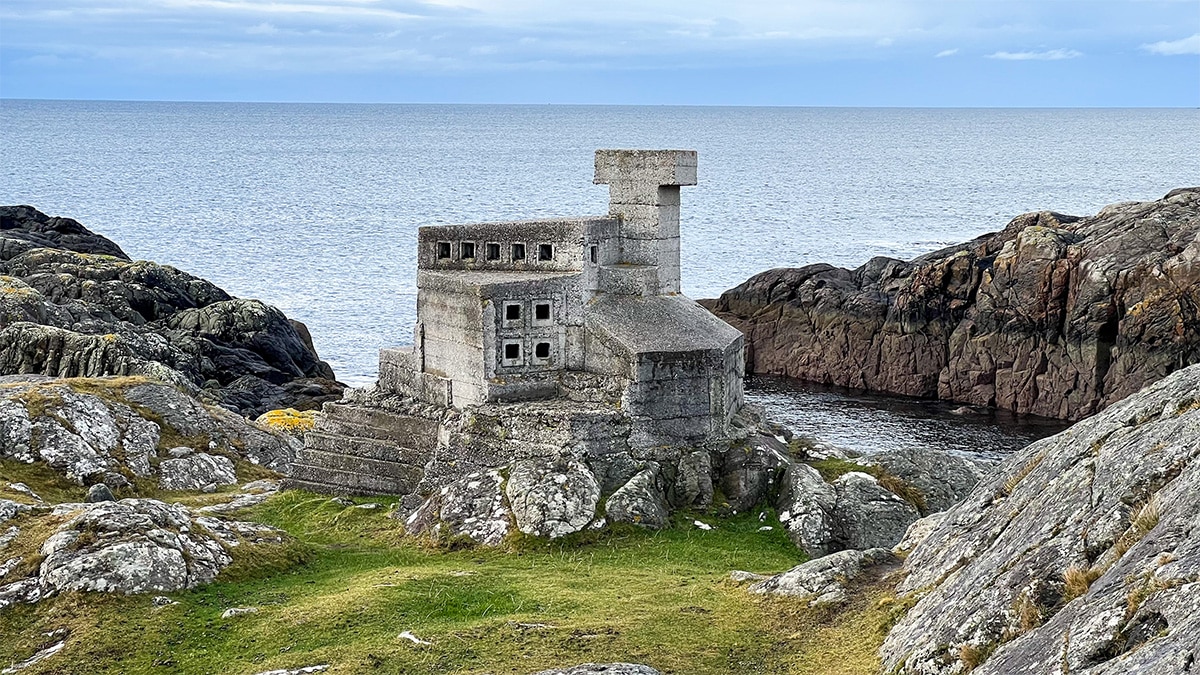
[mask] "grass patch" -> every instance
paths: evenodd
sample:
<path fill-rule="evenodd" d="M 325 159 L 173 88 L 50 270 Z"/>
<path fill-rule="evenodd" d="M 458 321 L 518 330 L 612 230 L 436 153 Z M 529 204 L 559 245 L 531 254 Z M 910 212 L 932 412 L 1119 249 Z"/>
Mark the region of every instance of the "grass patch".
<path fill-rule="evenodd" d="M 32 503 L 32 499 L 23 493 L 8 488 L 8 483 L 23 483 L 44 500 L 50 503 L 81 502 L 86 495 L 87 489 L 66 478 L 44 463 L 40 462 L 29 464 L 10 459 L 0 459 L 0 497 L 24 503 Z"/>
<path fill-rule="evenodd" d="M 1103 574 L 1103 570 L 1095 567 L 1088 567 L 1072 565 L 1065 570 L 1063 574 L 1064 589 L 1062 602 L 1066 603 L 1087 593 L 1091 584 Z"/>
<path fill-rule="evenodd" d="M 810 610 L 803 602 L 754 596 L 727 579 L 730 569 L 776 572 L 796 564 L 801 557 L 779 526 L 765 532 L 755 515 L 715 521 L 716 529 L 702 532 L 681 517 L 680 526 L 657 532 L 621 528 L 587 542 L 447 550 L 400 537 L 400 524 L 385 509 L 363 510 L 305 492 L 288 491 L 247 512 L 244 517 L 286 529 L 297 541 L 281 548 L 239 546 L 232 551 L 238 561 L 212 585 L 172 595 L 180 604 L 155 610 L 147 596 L 70 595 L 0 613 L 0 633 L 14 638 L 0 642 L 0 662 L 21 660 L 33 652 L 46 632 L 65 627 L 72 631 L 65 650 L 27 673 L 255 673 L 270 669 L 332 663 L 331 673 L 463 673 L 526 674 L 544 668 L 590 661 L 645 662 L 667 673 L 706 675 L 733 673 L 876 673 L 877 651 L 895 604 L 879 601 L 885 591 L 869 589 L 843 610 Z M 254 614 L 222 621 L 221 612 L 237 605 L 261 608 Z M 397 636 L 406 629 L 433 645 L 420 646 Z"/>

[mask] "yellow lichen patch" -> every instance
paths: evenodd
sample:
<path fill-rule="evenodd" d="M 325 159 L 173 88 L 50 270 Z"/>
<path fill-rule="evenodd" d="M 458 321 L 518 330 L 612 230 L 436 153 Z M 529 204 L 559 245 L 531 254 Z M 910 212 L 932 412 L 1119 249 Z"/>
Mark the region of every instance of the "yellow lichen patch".
<path fill-rule="evenodd" d="M 316 421 L 317 411 L 310 410 L 306 411 L 298 411 L 291 408 L 270 411 L 258 417 L 255 422 L 271 429 L 296 436 L 301 436 L 306 432 L 313 429 Z"/>

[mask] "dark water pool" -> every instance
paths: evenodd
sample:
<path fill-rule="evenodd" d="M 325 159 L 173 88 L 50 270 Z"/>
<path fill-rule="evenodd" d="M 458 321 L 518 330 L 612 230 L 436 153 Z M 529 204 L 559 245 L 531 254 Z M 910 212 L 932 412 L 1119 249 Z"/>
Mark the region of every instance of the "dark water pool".
<path fill-rule="evenodd" d="M 1035 441 L 1065 429 L 1069 424 L 1061 421 L 974 407 L 967 413 L 960 404 L 871 393 L 777 377 L 753 376 L 746 379 L 746 400 L 767 410 L 770 418 L 789 427 L 799 434 L 866 454 L 914 446 L 929 447 L 991 458 L 1003 457 Z"/>

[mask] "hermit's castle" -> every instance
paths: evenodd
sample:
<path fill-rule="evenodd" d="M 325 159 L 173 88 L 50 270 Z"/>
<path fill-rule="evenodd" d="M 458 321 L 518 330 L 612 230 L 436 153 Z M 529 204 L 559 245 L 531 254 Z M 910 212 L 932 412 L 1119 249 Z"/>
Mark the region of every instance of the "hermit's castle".
<path fill-rule="evenodd" d="M 609 214 L 587 218 L 423 227 L 419 233 L 417 322 L 413 346 L 381 350 L 378 385 L 330 406 L 292 469 L 292 484 L 323 492 L 426 494 L 448 476 L 509 463 L 515 459 L 566 454 L 596 465 L 615 457 L 662 459 L 729 437 L 731 420 L 742 406 L 743 338 L 737 331 L 680 293 L 680 187 L 697 184 L 696 152 L 601 150 L 595 154 L 595 183 L 610 186 Z"/>

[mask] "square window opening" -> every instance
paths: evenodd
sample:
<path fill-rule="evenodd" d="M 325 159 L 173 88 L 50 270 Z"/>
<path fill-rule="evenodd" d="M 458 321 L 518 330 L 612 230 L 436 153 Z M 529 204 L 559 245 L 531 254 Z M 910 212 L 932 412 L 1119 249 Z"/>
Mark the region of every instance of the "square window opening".
<path fill-rule="evenodd" d="M 504 359 L 511 361 L 519 360 L 521 357 L 521 347 L 519 343 L 509 343 L 504 345 Z"/>
<path fill-rule="evenodd" d="M 551 244 L 538 244 L 538 259 L 541 261 L 548 261 L 553 259 L 553 248 Z"/>
<path fill-rule="evenodd" d="M 486 246 L 485 256 L 487 260 L 491 261 L 500 260 L 500 254 L 501 248 L 499 243 L 488 243 Z"/>
<path fill-rule="evenodd" d="M 460 245 L 460 258 L 466 260 L 475 258 L 475 243 L 471 242 L 462 242 Z"/>
<path fill-rule="evenodd" d="M 539 303 L 535 305 L 535 320 L 540 321 L 549 321 L 551 317 L 551 306 L 547 303 Z"/>
<path fill-rule="evenodd" d="M 505 312 L 504 317 L 506 321 L 516 321 L 521 319 L 521 304 L 509 304 L 505 306 Z"/>
<path fill-rule="evenodd" d="M 551 346 L 549 342 L 540 342 L 535 345 L 535 357 L 539 359 L 548 359 L 550 356 Z"/>
<path fill-rule="evenodd" d="M 437 259 L 449 259 L 451 256 L 451 242 L 437 242 Z"/>
<path fill-rule="evenodd" d="M 511 247 L 511 256 L 513 261 L 523 261 L 526 256 L 526 248 L 524 243 L 514 243 Z"/>

